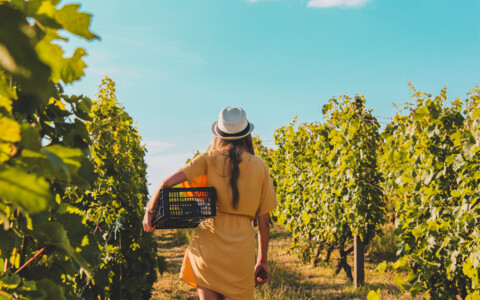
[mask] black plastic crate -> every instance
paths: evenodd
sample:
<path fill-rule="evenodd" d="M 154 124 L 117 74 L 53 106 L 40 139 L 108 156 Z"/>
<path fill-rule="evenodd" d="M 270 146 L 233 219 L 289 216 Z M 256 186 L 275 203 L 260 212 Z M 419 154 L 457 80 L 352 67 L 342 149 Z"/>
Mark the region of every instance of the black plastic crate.
<path fill-rule="evenodd" d="M 156 207 L 152 223 L 158 229 L 187 228 L 195 228 L 202 220 L 216 216 L 216 190 L 212 187 L 203 187 L 201 188 L 165 188 L 160 191 L 157 207 Z"/>

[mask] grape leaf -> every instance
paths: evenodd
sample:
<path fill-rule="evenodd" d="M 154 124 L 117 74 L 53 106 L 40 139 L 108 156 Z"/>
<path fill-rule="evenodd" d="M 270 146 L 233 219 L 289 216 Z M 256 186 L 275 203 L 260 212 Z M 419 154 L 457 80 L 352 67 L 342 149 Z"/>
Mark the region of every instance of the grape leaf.
<path fill-rule="evenodd" d="M 17 168 L 10 167 L 0 171 L 0 197 L 7 199 L 30 213 L 36 213 L 44 210 L 52 205 L 53 201 L 49 190 L 50 186 L 43 177 L 40 177 L 34 174 L 29 174 L 24 171 Z"/>

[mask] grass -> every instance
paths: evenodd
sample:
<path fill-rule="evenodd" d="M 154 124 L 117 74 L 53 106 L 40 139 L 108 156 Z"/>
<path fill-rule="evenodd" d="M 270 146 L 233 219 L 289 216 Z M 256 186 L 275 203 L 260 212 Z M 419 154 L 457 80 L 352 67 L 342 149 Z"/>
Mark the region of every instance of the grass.
<path fill-rule="evenodd" d="M 395 230 L 395 226 L 392 222 L 388 222 L 380 226 L 381 234 L 375 236 L 372 240 L 367 247 L 367 250 L 373 259 L 374 258 L 378 261 L 384 261 L 382 260 L 392 261 L 396 260 L 396 254 L 397 248 Z"/>
<path fill-rule="evenodd" d="M 409 299 L 408 295 L 402 295 L 394 282 L 394 274 L 388 272 L 379 274 L 375 269 L 379 261 L 376 255 L 366 255 L 365 270 L 366 285 L 356 290 L 352 283 L 348 282 L 343 271 L 339 275 L 334 275 L 333 262 L 338 258 L 332 255 L 331 263 L 315 267 L 311 264 L 304 264 L 296 255 L 288 252 L 291 241 L 290 234 L 277 224 L 272 227 L 269 251 L 269 265 L 271 273 L 271 280 L 263 286 L 255 288 L 255 299 L 259 300 L 282 299 L 365 299 L 370 290 L 380 290 L 381 299 Z M 189 230 L 156 230 L 155 236 L 160 245 L 159 255 L 167 257 L 168 268 L 155 284 L 152 299 L 198 299 L 196 290 L 178 279 L 184 252 L 193 231 Z M 353 255 L 348 263 L 353 267 Z"/>

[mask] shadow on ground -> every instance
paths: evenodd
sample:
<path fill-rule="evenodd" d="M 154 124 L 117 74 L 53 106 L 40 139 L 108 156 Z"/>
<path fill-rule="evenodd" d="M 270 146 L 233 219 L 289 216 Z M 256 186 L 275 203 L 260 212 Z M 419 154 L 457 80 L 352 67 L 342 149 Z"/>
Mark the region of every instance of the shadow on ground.
<path fill-rule="evenodd" d="M 386 283 L 367 283 L 362 287 L 358 289 L 354 289 L 353 283 L 347 281 L 339 275 L 332 275 L 334 272 L 307 276 L 301 272 L 293 270 L 289 267 L 278 263 L 273 260 L 269 262 L 271 272 L 272 276 L 268 286 L 257 288 L 256 299 L 336 299 L 365 299 L 369 291 L 379 289 L 392 295 L 397 295 L 400 291 L 394 284 Z"/>

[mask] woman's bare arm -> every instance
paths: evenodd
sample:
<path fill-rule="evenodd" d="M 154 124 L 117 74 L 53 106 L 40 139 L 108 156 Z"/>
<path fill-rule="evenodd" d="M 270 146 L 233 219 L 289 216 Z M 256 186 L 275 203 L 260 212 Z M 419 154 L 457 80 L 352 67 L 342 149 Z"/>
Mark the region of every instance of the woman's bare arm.
<path fill-rule="evenodd" d="M 165 179 L 159 186 L 156 190 L 151 198 L 147 204 L 147 208 L 145 214 L 143 222 L 143 227 L 146 232 L 152 232 L 155 228 L 151 223 L 154 214 L 150 212 L 156 208 L 160 191 L 163 188 L 167 188 L 172 187 L 178 184 L 187 180 L 186 176 L 183 171 L 179 170 Z"/>
<path fill-rule="evenodd" d="M 187 180 L 187 179 L 183 171 L 179 170 L 165 179 L 159 186 L 149 201 L 147 205 L 148 209 L 153 211 L 157 205 L 159 193 L 162 188 L 167 188 L 172 187 Z"/>
<path fill-rule="evenodd" d="M 262 284 L 266 283 L 269 279 L 270 275 L 267 264 L 267 259 L 269 240 L 269 213 L 264 215 L 257 218 L 258 224 L 258 252 L 257 263 L 255 267 L 255 282 L 258 284 Z M 259 272 L 263 269 L 265 273 L 263 275 Z"/>

